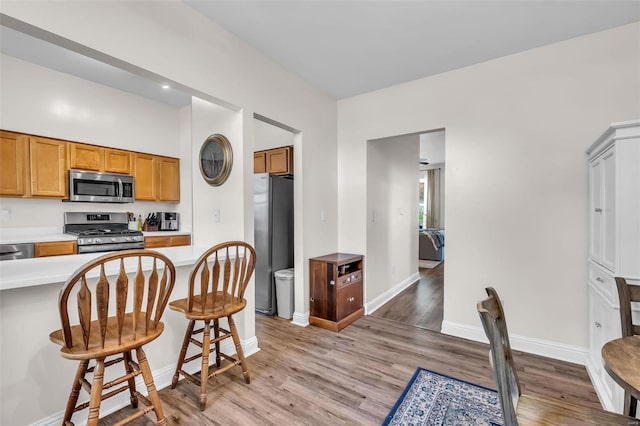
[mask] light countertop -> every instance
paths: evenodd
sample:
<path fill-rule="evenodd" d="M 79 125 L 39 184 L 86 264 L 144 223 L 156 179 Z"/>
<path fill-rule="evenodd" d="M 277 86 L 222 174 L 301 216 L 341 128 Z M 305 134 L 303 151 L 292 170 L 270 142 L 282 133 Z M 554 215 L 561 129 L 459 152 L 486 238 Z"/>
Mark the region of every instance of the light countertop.
<path fill-rule="evenodd" d="M 55 232 L 55 230 L 45 230 L 40 233 L 26 232 L 9 232 L 3 230 L 0 234 L 0 244 L 11 244 L 26 243 L 45 242 L 68 241 L 75 241 L 77 236 L 60 232 Z M 187 231 L 159 231 L 149 232 L 143 231 L 143 236 L 165 236 L 186 235 L 190 235 L 191 233 Z"/>
<path fill-rule="evenodd" d="M 107 253 L 92 253 L 25 259 L 4 261 L 0 261 L 0 290 L 15 289 L 48 284 L 63 283 L 80 267 L 89 261 Z M 164 254 L 173 262 L 176 267 L 183 266 L 190 266 L 210 247 L 196 246 L 179 246 L 153 249 Z"/>

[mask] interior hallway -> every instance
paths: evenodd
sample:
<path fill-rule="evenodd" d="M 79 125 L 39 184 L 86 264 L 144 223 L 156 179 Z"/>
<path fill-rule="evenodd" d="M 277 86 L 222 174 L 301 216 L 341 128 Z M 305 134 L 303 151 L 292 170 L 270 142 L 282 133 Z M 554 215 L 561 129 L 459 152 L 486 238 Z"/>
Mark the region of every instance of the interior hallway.
<path fill-rule="evenodd" d="M 387 319 L 430 330 L 440 332 L 443 319 L 443 309 L 444 261 L 433 269 L 419 268 L 420 280 L 413 284 L 377 310 L 371 316 Z"/>

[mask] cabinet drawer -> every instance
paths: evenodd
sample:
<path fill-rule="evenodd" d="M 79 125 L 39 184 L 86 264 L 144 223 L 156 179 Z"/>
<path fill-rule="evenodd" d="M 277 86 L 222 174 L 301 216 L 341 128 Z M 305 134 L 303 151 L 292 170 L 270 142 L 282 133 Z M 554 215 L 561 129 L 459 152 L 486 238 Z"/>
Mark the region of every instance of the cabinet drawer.
<path fill-rule="evenodd" d="M 597 266 L 593 264 L 589 264 L 589 281 L 593 283 L 610 301 L 617 301 L 617 291 L 614 278 L 613 276 L 602 268 Z"/>
<path fill-rule="evenodd" d="M 34 248 L 34 257 L 43 257 L 76 254 L 76 241 L 62 241 L 60 242 L 47 242 L 35 243 Z"/>
<path fill-rule="evenodd" d="M 182 235 L 178 236 L 173 236 L 170 238 L 170 242 L 171 246 L 183 246 L 190 245 L 191 243 L 190 236 L 188 235 Z"/>
<path fill-rule="evenodd" d="M 344 318 L 362 307 L 363 298 L 362 289 L 362 281 L 357 281 L 338 289 L 337 296 L 336 316 L 338 321 Z"/>
<path fill-rule="evenodd" d="M 168 236 L 166 237 L 158 236 L 156 237 L 146 237 L 144 238 L 144 242 L 145 248 L 149 248 L 168 247 L 170 246 L 170 237 Z"/>
<path fill-rule="evenodd" d="M 357 282 L 362 281 L 362 271 L 355 271 L 351 273 L 349 273 L 338 278 L 337 283 L 338 287 L 340 288 L 349 284 Z"/>

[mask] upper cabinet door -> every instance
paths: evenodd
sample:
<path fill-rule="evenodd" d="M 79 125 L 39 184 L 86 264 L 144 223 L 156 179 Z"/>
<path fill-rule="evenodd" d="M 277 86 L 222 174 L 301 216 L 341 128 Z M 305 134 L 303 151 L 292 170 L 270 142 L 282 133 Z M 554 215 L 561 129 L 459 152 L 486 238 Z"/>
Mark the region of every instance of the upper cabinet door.
<path fill-rule="evenodd" d="M 601 161 L 602 165 L 602 239 L 603 237 L 601 261 L 602 265 L 612 271 L 615 271 L 616 253 L 616 229 L 615 222 L 616 218 L 615 203 L 616 184 L 615 179 L 615 146 L 602 155 Z"/>
<path fill-rule="evenodd" d="M 267 171 L 266 164 L 266 153 L 263 151 L 259 152 L 254 152 L 254 173 L 264 173 Z"/>
<path fill-rule="evenodd" d="M 131 174 L 131 152 L 127 151 L 107 148 L 105 150 L 105 171 L 108 172 L 128 174 Z"/>
<path fill-rule="evenodd" d="M 180 178 L 179 159 L 164 157 L 156 157 L 158 165 L 157 167 L 159 175 L 158 180 L 159 184 L 158 193 L 158 197 L 159 201 L 180 201 Z"/>
<path fill-rule="evenodd" d="M 281 148 L 273 149 L 266 151 L 266 165 L 268 173 L 277 174 L 293 174 L 293 168 L 292 147 L 283 147 Z"/>
<path fill-rule="evenodd" d="M 145 200 L 156 201 L 156 163 L 153 155 L 137 153 L 133 153 L 133 160 L 135 183 L 134 181 L 135 191 L 135 200 Z"/>
<path fill-rule="evenodd" d="M 104 148 L 96 146 L 74 143 L 69 143 L 69 153 L 70 169 L 77 169 L 95 171 L 99 172 L 104 170 L 105 151 Z"/>
<path fill-rule="evenodd" d="M 27 196 L 29 188 L 27 183 L 29 178 L 28 155 L 28 136 L 2 131 L 0 131 L 0 196 Z"/>
<path fill-rule="evenodd" d="M 67 176 L 66 142 L 38 137 L 29 137 L 30 161 L 31 183 L 31 192 L 32 196 L 52 197 L 63 198 L 67 196 Z"/>
<path fill-rule="evenodd" d="M 596 263 L 601 263 L 602 249 L 602 198 L 602 164 L 599 158 L 591 161 L 589 173 L 590 177 L 590 225 L 591 229 L 590 236 L 590 256 Z"/>

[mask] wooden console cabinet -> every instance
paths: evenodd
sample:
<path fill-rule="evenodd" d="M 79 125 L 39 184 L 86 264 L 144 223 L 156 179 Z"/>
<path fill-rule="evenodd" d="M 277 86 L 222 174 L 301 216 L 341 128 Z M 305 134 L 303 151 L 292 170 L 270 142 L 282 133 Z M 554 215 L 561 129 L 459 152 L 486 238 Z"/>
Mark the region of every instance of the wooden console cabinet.
<path fill-rule="evenodd" d="M 339 331 L 364 315 L 363 300 L 363 255 L 336 253 L 310 259 L 310 324 L 334 331 Z"/>

